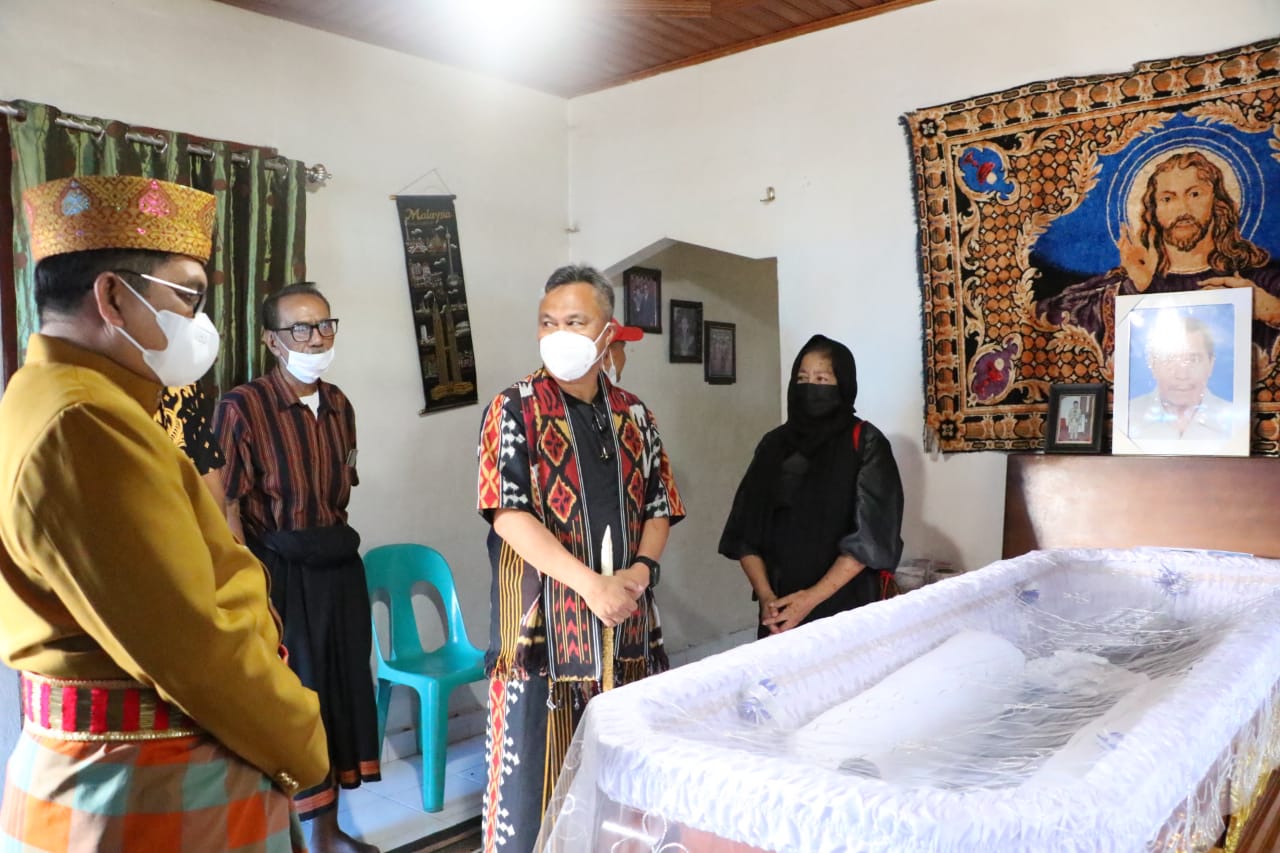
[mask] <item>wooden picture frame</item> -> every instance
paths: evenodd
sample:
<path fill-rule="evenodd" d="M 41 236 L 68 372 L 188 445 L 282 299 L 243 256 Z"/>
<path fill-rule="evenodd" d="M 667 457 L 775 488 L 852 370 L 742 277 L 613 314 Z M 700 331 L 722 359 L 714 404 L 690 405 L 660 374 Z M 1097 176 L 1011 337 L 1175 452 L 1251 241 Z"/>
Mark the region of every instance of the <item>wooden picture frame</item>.
<path fill-rule="evenodd" d="M 671 299 L 669 303 L 670 318 L 669 323 L 669 363 L 703 363 L 703 303 L 699 302 Z"/>
<path fill-rule="evenodd" d="M 1046 451 L 1053 453 L 1100 453 L 1102 449 L 1107 398 L 1107 385 L 1100 383 L 1080 384 L 1055 384 L 1050 387 L 1048 418 L 1046 426 Z"/>
<path fill-rule="evenodd" d="M 736 384 L 736 325 L 732 323 L 709 321 L 704 321 L 704 345 L 705 349 L 704 370 L 705 381 L 709 384 Z"/>
<path fill-rule="evenodd" d="M 1115 388 L 1111 452 L 1118 454 L 1249 456 L 1250 449 L 1252 386 L 1252 291 L 1247 287 L 1119 296 L 1116 300 Z"/>
<path fill-rule="evenodd" d="M 625 313 L 625 324 L 639 328 L 647 333 L 662 334 L 661 289 L 661 271 L 657 269 L 638 267 L 627 268 L 623 273 L 623 290 Z"/>

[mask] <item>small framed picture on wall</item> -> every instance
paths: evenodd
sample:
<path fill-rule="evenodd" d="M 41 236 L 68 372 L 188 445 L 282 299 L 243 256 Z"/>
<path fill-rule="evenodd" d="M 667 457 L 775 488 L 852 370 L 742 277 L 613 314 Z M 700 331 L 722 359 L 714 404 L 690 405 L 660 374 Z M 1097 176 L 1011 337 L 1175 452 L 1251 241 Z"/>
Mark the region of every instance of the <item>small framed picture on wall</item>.
<path fill-rule="evenodd" d="M 662 333 L 661 312 L 661 270 L 639 267 L 630 267 L 623 272 L 623 284 L 626 325 L 638 327 L 647 333 Z"/>
<path fill-rule="evenodd" d="M 1050 452 L 1073 453 L 1101 453 L 1106 405 L 1106 385 L 1099 383 L 1084 384 L 1055 384 L 1050 387 L 1049 414 L 1046 438 L 1046 450 Z"/>
<path fill-rule="evenodd" d="M 736 380 L 736 326 L 732 323 L 705 321 L 704 326 L 705 354 L 704 367 L 705 381 L 710 384 L 734 384 Z"/>
<path fill-rule="evenodd" d="M 701 363 L 703 359 L 703 306 L 702 302 L 685 301 L 672 299 L 669 303 L 670 313 L 669 363 Z"/>

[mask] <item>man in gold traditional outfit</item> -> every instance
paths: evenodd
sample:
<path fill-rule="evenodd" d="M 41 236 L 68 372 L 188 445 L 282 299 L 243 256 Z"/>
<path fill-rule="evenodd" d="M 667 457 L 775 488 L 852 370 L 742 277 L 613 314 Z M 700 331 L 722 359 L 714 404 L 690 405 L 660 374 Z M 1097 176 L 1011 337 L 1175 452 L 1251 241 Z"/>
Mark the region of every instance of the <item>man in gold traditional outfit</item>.
<path fill-rule="evenodd" d="M 192 464 L 152 419 L 163 387 L 195 382 L 217 358 L 218 337 L 202 308 L 214 212 L 214 197 L 176 184 L 130 177 L 79 177 L 44 183 L 24 193 L 41 326 L 0 404 L 0 659 L 22 672 L 23 735 L 9 762 L 0 815 L 0 848 L 133 851 L 286 850 L 303 846 L 289 795 L 326 777 L 328 751 L 316 701 L 279 656 L 279 628 L 270 614 L 265 571 L 249 551 L 233 540 L 222 511 Z"/>

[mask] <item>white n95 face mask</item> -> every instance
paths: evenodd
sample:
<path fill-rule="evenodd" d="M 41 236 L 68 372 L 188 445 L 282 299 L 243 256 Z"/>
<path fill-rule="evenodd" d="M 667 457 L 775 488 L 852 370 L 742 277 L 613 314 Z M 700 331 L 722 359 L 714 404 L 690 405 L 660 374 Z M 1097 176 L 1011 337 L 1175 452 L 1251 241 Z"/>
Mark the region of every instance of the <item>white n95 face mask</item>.
<path fill-rule="evenodd" d="M 120 333 L 141 352 L 145 363 L 150 367 L 161 384 L 173 387 L 186 386 L 201 378 L 213 364 L 219 352 L 220 336 L 207 314 L 201 312 L 190 318 L 168 310 L 158 310 L 126 283 L 126 287 L 155 315 L 157 324 L 166 338 L 167 346 L 160 350 L 150 350 L 140 345 L 123 327 L 119 328 Z"/>
<path fill-rule="evenodd" d="M 297 352 L 284 347 L 288 353 L 284 367 L 297 379 L 304 384 L 310 385 L 318 381 L 331 365 L 335 354 L 335 349 L 331 346 L 328 350 L 317 353 Z"/>
<path fill-rule="evenodd" d="M 609 327 L 607 323 L 599 335 L 593 340 L 581 334 L 564 330 L 556 331 L 541 338 L 539 342 L 540 355 L 548 371 L 555 377 L 568 382 L 575 381 L 583 377 L 603 354 L 597 352 L 596 345 Z"/>

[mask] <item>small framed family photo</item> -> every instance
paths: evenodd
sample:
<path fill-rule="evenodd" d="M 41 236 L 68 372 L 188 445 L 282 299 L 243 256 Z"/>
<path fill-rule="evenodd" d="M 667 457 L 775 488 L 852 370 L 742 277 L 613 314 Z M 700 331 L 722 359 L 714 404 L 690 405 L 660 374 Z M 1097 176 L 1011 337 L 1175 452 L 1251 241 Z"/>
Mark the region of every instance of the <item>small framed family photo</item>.
<path fill-rule="evenodd" d="M 1102 449 L 1103 434 L 1106 406 L 1106 385 L 1099 383 L 1084 384 L 1055 384 L 1050 387 L 1049 412 L 1046 440 L 1046 450 L 1050 452 L 1075 453 L 1099 453 Z"/>
<path fill-rule="evenodd" d="M 1174 293 L 1143 294 L 1116 297 L 1115 393 L 1113 419 L 1113 453 L 1130 454 L 1248 456 L 1250 445 L 1252 291 L 1248 288 L 1226 288 Z"/>
<path fill-rule="evenodd" d="M 702 302 L 685 301 L 673 299 L 669 301 L 670 309 L 669 363 L 701 363 L 703 359 L 703 306 Z"/>
<path fill-rule="evenodd" d="M 705 329 L 705 349 L 704 372 L 705 381 L 710 384 L 734 384 L 736 380 L 736 325 L 731 323 L 708 321 L 704 323 Z"/>
<path fill-rule="evenodd" d="M 626 325 L 638 327 L 647 333 L 662 333 L 661 312 L 661 270 L 632 266 L 623 272 L 623 284 Z"/>

